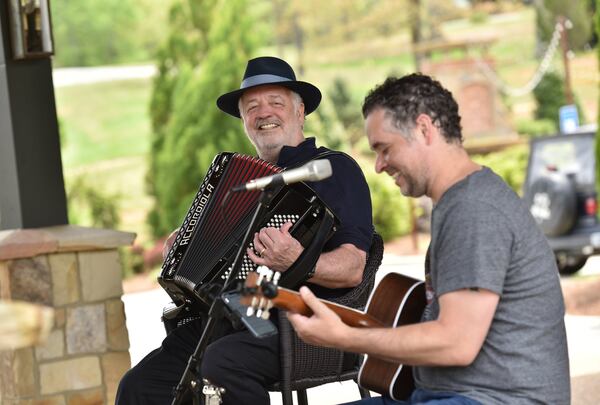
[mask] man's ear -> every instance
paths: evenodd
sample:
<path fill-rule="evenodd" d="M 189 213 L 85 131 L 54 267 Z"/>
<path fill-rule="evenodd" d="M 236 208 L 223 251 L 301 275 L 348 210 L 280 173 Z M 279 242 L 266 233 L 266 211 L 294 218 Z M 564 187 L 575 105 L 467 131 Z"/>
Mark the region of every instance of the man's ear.
<path fill-rule="evenodd" d="M 430 116 L 426 114 L 422 113 L 417 117 L 415 121 L 417 133 L 422 136 L 428 146 L 433 141 L 433 137 L 437 129 L 434 124 Z"/>
<path fill-rule="evenodd" d="M 299 118 L 304 118 L 305 116 L 305 107 L 304 103 L 300 103 L 298 107 L 298 110 Z"/>
<path fill-rule="evenodd" d="M 301 124 L 301 129 L 304 130 L 304 127 L 306 119 L 305 111 L 305 107 L 304 103 L 300 103 L 297 110 L 298 118 L 300 120 Z"/>

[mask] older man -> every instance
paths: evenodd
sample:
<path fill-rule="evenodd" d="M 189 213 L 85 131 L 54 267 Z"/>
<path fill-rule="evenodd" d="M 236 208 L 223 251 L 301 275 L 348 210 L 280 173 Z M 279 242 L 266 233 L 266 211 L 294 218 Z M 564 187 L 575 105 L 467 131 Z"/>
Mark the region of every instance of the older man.
<path fill-rule="evenodd" d="M 309 318 L 296 314 L 288 316 L 299 335 L 309 342 L 361 353 L 403 364 L 414 365 L 415 390 L 407 402 L 414 404 L 568 404 L 570 398 L 569 369 L 564 318 L 564 306 L 554 257 L 543 235 L 520 198 L 491 170 L 472 161 L 463 147 L 458 107 L 450 92 L 429 76 L 414 74 L 399 78 L 390 78 L 368 95 L 363 106 L 368 140 L 376 155 L 376 170 L 392 177 L 404 195 L 413 197 L 428 196 L 434 203 L 431 240 L 425 267 L 427 305 L 421 323 L 393 328 L 358 329 L 347 326 L 303 286 L 300 293 L 315 313 Z M 358 402 L 362 404 L 397 404 L 392 398 L 378 397 Z"/>
<path fill-rule="evenodd" d="M 241 118 L 246 132 L 255 147 L 259 157 L 282 167 L 292 167 L 323 156 L 331 161 L 334 176 L 319 182 L 308 183 L 340 219 L 340 226 L 327 243 L 314 268 L 307 276 L 307 282 L 319 296 L 329 298 L 338 296 L 360 283 L 373 231 L 369 190 L 363 175 L 357 164 L 345 154 L 316 147 L 314 138 L 305 139 L 303 132 L 305 117 L 317 108 L 321 99 L 321 92 L 310 83 L 296 80 L 293 70 L 285 61 L 271 56 L 249 60 L 240 89 L 225 94 L 218 98 L 217 105 L 221 110 L 235 117 Z M 223 404 L 269 404 L 269 396 L 265 387 L 279 379 L 279 349 L 277 336 L 258 340 L 247 331 L 234 331 L 229 324 L 221 322 L 213 341 L 207 348 L 201 364 L 201 375 L 215 385 L 224 388 Z M 205 320 L 201 319 L 177 328 L 165 338 L 161 347 L 152 352 L 124 376 L 119 387 L 117 404 L 165 404 L 171 402 L 173 389 L 179 381 L 189 358 L 199 340 Z M 278 228 L 263 228 L 254 235 L 254 246 L 259 255 L 248 249 L 248 255 L 256 264 L 265 265 L 275 270 L 284 271 L 299 257 L 304 248 L 289 234 L 290 223 Z"/>

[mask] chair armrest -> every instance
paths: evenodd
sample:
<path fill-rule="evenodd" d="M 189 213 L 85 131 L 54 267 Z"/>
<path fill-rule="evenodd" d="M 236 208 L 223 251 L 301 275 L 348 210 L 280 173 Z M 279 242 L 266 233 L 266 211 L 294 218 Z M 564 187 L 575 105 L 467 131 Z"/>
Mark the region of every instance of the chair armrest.
<path fill-rule="evenodd" d="M 368 253 L 365 268 L 363 274 L 363 278 L 360 284 L 342 296 L 333 299 L 331 300 L 339 304 L 357 309 L 364 309 L 374 286 L 375 278 L 377 271 L 381 264 L 383 256 L 384 246 L 382 238 L 378 233 L 374 233 L 372 239 L 371 246 Z"/>

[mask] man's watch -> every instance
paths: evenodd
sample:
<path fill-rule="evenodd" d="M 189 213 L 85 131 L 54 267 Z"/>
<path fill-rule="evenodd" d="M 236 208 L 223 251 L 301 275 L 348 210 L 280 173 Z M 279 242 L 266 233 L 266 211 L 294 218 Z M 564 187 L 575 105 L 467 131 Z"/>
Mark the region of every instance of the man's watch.
<path fill-rule="evenodd" d="M 308 272 L 306 275 L 305 280 L 306 281 L 310 279 L 315 275 L 316 269 L 316 263 Z"/>

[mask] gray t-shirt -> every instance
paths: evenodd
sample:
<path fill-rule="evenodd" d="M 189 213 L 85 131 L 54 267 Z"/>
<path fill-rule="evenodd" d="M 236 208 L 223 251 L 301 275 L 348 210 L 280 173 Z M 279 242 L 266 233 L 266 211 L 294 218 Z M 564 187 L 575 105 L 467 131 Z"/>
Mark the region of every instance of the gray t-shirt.
<path fill-rule="evenodd" d="M 431 390 L 456 392 L 485 404 L 570 404 L 569 366 L 564 318 L 564 304 L 554 257 L 545 238 L 521 200 L 502 180 L 488 168 L 482 168 L 448 189 L 433 210 L 431 240 L 426 268 L 428 304 L 423 315 L 423 321 L 437 319 L 439 312 L 439 297 L 445 293 L 467 288 L 487 289 L 500 295 L 500 299 L 490 329 L 480 352 L 472 364 L 466 367 L 414 367 L 414 373 L 417 387 Z"/>

